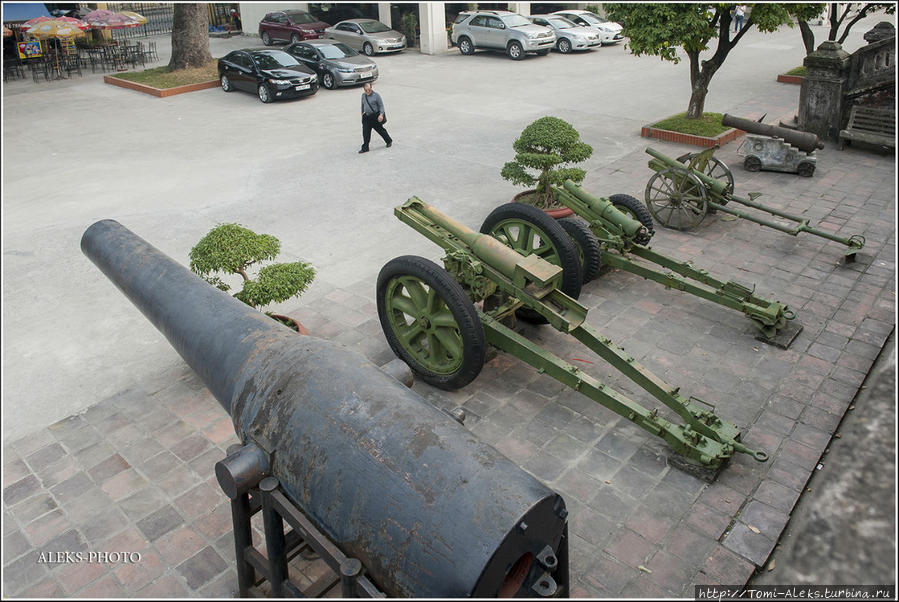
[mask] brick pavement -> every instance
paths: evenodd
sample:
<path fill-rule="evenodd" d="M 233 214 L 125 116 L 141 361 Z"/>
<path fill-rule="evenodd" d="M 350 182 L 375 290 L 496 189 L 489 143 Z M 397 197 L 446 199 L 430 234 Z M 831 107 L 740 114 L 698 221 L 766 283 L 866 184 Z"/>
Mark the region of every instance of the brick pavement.
<path fill-rule="evenodd" d="M 717 404 L 718 414 L 743 428 L 745 443 L 768 450 L 772 460 L 762 465 L 741 454 L 710 485 L 667 465 L 668 448 L 628 422 L 505 354 L 487 363 L 480 377 L 463 391 L 447 393 L 417 382 L 414 389 L 441 407 L 464 406 L 471 430 L 563 495 L 571 511 L 572 595 L 587 597 L 666 597 L 691 595 L 693 583 L 743 583 L 766 560 L 841 417 L 895 324 L 894 158 L 829 147 L 820 152 L 818 170 L 812 179 L 768 172 L 743 172 L 733 143 L 717 155 L 734 168 L 738 193 L 761 190 L 765 202 L 802 214 L 832 232 L 866 235 L 867 245 L 854 264 L 841 265 L 842 246 L 806 235 L 795 238 L 743 222 L 712 216 L 694 232 L 658 231 L 652 246 L 725 277 L 756 284 L 758 294 L 790 303 L 805 328 L 788 351 L 755 342 L 749 322 L 736 313 L 619 271 L 606 274 L 584 288 L 581 301 L 590 308 L 588 321 L 681 391 Z M 228 597 L 236 591 L 228 505 L 213 476 L 213 465 L 235 439 L 230 420 L 191 370 L 182 364 L 3 448 L 3 595 L 53 597 Z M 313 334 L 355 348 L 380 365 L 392 358 L 375 315 L 374 274 L 339 289 L 317 282 L 289 314 L 301 320 Z M 588 175 L 585 187 L 596 194 L 629 193 L 639 198 L 650 175 L 643 152 L 633 152 Z M 563 357 L 583 359 L 586 370 L 639 399 L 636 388 L 579 345 L 547 327 L 527 327 L 529 335 Z M 138 563 L 45 563 L 40 555 L 60 551 L 141 553 Z M 297 567 L 296 579 L 307 583 L 325 570 L 320 560 Z M 733 112 L 750 117 L 781 108 L 749 104 Z M 674 157 L 689 148 L 654 141 L 651 145 Z"/>

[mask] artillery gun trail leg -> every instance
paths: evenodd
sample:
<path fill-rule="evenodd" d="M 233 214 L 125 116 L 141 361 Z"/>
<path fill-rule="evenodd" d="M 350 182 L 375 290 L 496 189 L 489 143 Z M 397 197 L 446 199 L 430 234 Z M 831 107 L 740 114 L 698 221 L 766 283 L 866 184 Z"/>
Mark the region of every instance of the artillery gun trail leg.
<path fill-rule="evenodd" d="M 485 361 L 486 343 L 483 329 L 474 306 L 460 285 L 442 268 L 429 260 L 415 256 L 402 256 L 388 262 L 379 274 L 377 284 L 377 305 L 380 322 L 388 342 L 395 354 L 426 382 L 439 388 L 453 390 L 467 385 L 479 374 Z"/>
<path fill-rule="evenodd" d="M 596 236 L 590 229 L 586 222 L 577 218 L 564 218 L 557 220 L 559 224 L 571 238 L 577 248 L 583 275 L 583 284 L 593 280 L 599 273 L 601 266 L 601 251 L 600 244 Z"/>

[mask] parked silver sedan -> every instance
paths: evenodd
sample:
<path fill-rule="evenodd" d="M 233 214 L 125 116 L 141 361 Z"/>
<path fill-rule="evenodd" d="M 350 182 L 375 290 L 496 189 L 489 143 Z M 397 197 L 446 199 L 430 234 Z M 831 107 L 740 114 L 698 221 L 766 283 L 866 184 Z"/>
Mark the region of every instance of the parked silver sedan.
<path fill-rule="evenodd" d="M 328 39 L 320 39 L 294 43 L 285 48 L 285 52 L 296 58 L 301 64 L 315 71 L 323 86 L 328 89 L 334 89 L 338 87 L 354 85 L 375 81 L 379 77 L 378 69 L 373 60 L 363 56 L 344 44 Z"/>
<path fill-rule="evenodd" d="M 325 29 L 324 33 L 325 37 L 345 43 L 352 48 L 369 56 L 379 53 L 398 52 L 406 48 L 406 37 L 401 33 L 390 28 L 382 22 L 371 19 L 348 19 L 340 22 L 331 27 Z"/>

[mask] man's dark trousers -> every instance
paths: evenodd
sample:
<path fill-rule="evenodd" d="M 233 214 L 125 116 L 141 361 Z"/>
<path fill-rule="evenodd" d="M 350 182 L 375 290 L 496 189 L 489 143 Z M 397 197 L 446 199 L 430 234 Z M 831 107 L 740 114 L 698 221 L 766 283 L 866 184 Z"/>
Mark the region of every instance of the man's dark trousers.
<path fill-rule="evenodd" d="M 378 113 L 369 115 L 367 114 L 362 116 L 363 132 L 363 141 L 362 150 L 368 150 L 371 136 L 372 129 L 374 129 L 382 138 L 386 143 L 391 143 L 392 140 L 382 124 L 378 121 Z"/>

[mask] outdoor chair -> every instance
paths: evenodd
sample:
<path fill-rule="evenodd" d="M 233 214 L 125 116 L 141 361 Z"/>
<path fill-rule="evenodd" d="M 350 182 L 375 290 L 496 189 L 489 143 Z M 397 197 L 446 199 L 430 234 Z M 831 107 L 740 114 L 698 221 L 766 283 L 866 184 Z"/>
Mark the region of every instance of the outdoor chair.
<path fill-rule="evenodd" d="M 77 73 L 81 77 L 83 77 L 80 58 L 76 52 L 65 56 L 64 59 L 64 63 L 62 66 L 65 71 L 67 76 L 71 76 L 73 73 Z"/>
<path fill-rule="evenodd" d="M 155 61 L 159 60 L 155 41 L 148 41 L 147 52 L 149 58 Z"/>
<path fill-rule="evenodd" d="M 17 79 L 21 78 L 24 79 L 25 75 L 23 67 L 18 59 L 6 59 L 3 64 L 3 78 L 4 82 L 8 81 L 11 78 Z"/>

